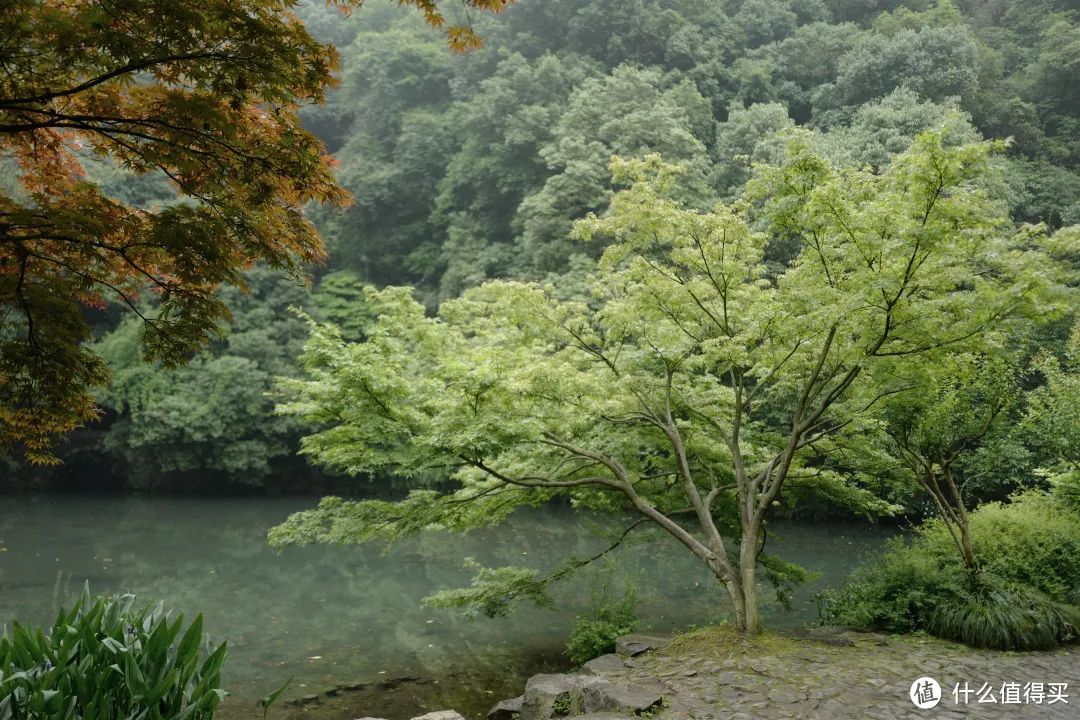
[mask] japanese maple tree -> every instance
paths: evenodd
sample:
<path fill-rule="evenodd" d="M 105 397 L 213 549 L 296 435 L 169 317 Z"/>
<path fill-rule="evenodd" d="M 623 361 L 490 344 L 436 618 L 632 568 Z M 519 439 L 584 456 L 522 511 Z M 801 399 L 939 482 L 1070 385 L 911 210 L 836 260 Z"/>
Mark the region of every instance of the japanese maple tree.
<path fill-rule="evenodd" d="M 300 127 L 296 113 L 303 104 L 322 102 L 339 61 L 335 49 L 314 39 L 292 11 L 297 0 L 12 0 L 0 8 L 0 153 L 16 160 L 22 185 L 0 193 L 0 445 L 21 444 L 32 461 L 54 461 L 48 450 L 53 438 L 95 417 L 92 389 L 106 382 L 106 368 L 83 343 L 89 333 L 83 311 L 117 298 L 144 318 L 147 358 L 177 364 L 212 335 L 227 311 L 214 293 L 222 283 L 242 284 L 241 271 L 256 261 L 295 272 L 323 255 L 320 240 L 301 210 L 308 201 L 344 203 L 348 195 L 337 185 L 320 141 Z M 176 186 L 178 200 L 158 207 L 134 207 L 110 197 L 84 173 L 83 164 L 88 156 L 103 157 L 133 173 L 161 173 Z M 444 27 L 450 45 L 459 50 L 480 42 L 468 25 Z M 435 0 L 402 0 L 420 10 L 431 25 L 447 23 Z M 507 0 L 465 0 L 479 10 L 502 10 Z M 150 289 L 159 299 L 153 312 L 138 299 Z M 357 0 L 333 2 L 345 12 L 361 3 Z"/>
<path fill-rule="evenodd" d="M 491 282 L 442 305 L 437 317 L 429 317 L 406 289 L 390 288 L 370 296 L 382 312 L 363 343 L 346 343 L 332 326 L 316 326 L 304 357 L 309 378 L 282 381 L 289 401 L 281 409 L 324 425 L 303 444 L 315 460 L 351 474 L 391 468 L 410 475 L 438 466 L 455 468 L 459 487 L 448 493 L 417 489 L 403 502 L 326 500 L 316 509 L 295 514 L 271 533 L 271 543 L 354 542 L 398 537 L 433 527 L 463 530 L 507 521 L 515 508 L 566 495 L 577 507 L 631 512 L 625 532 L 645 523 L 659 527 L 695 556 L 728 594 L 738 628 L 750 634 L 761 630 L 758 590 L 766 520 L 782 498 L 810 492 L 867 512 L 892 509 L 822 459 L 814 445 L 841 430 L 873 421 L 881 402 L 895 391 L 871 382 L 881 365 L 923 363 L 943 348 L 958 348 L 994 333 L 997 323 L 1030 305 L 1046 283 L 1042 234 L 1014 231 L 980 186 L 991 144 L 954 144 L 947 131 L 923 134 L 883 172 L 835 168 L 797 141 L 782 166 L 762 169 L 743 199 L 705 211 L 680 203 L 678 170 L 653 158 L 614 162 L 615 181 L 624 184 L 604 217 L 590 216 L 576 226 L 579 237 L 608 242 L 586 302 L 563 300 L 550 287 L 516 282 Z M 547 577 L 527 568 L 479 568 L 474 587 L 435 596 L 436 604 L 468 605 L 496 614 L 517 598 L 541 599 Z M 765 262 L 772 247 L 788 248 L 794 237 L 798 249 L 778 272 Z"/>

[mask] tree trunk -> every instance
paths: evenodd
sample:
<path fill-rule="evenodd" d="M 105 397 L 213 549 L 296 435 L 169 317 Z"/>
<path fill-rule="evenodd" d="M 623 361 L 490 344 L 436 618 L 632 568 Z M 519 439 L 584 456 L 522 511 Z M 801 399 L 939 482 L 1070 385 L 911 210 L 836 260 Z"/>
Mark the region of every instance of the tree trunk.
<path fill-rule="evenodd" d="M 955 522 L 959 531 L 961 542 L 961 553 L 966 567 L 972 574 L 977 574 L 979 569 L 972 547 L 969 521 L 969 517 L 964 500 L 952 474 L 949 464 L 943 463 L 943 474 L 954 503 L 953 507 L 955 518 Z"/>
<path fill-rule="evenodd" d="M 957 523 L 959 531 L 961 543 L 961 552 L 965 566 L 970 571 L 974 573 L 978 572 L 978 565 L 973 550 L 968 523 L 965 516 L 963 520 Z"/>
<path fill-rule="evenodd" d="M 735 622 L 737 629 L 741 632 L 745 632 L 746 624 L 746 608 L 744 595 L 742 590 L 741 583 L 734 581 L 728 581 L 723 583 L 732 602 L 735 613 Z"/>
<path fill-rule="evenodd" d="M 740 631 L 747 635 L 755 635 L 760 634 L 762 627 L 758 604 L 758 597 L 756 579 L 756 574 L 758 550 L 757 546 L 760 529 L 756 523 L 752 523 L 750 528 L 744 528 L 741 541 L 739 569 L 743 603 L 743 616 L 739 624 Z"/>
<path fill-rule="evenodd" d="M 758 598 L 756 582 L 756 569 L 743 570 L 743 580 L 742 584 L 744 601 L 744 619 L 739 625 L 739 629 L 743 634 L 751 636 L 761 634 L 762 626 L 758 605 Z"/>

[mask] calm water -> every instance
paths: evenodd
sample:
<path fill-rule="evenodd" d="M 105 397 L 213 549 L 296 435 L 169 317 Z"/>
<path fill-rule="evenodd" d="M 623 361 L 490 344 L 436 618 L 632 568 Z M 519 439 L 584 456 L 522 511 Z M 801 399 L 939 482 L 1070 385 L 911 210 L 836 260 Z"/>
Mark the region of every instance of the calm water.
<path fill-rule="evenodd" d="M 434 534 L 409 540 L 388 550 L 371 546 L 295 548 L 279 554 L 265 545 L 266 531 L 290 513 L 314 503 L 303 499 L 197 499 L 116 497 L 42 496 L 0 499 L 0 622 L 22 619 L 47 624 L 61 605 L 69 605 L 87 580 L 94 592 L 132 592 L 148 602 L 160 600 L 191 617 L 200 611 L 214 640 L 228 640 L 230 652 L 225 681 L 232 694 L 222 707 L 222 719 L 257 717 L 253 702 L 291 676 L 295 680 L 284 698 L 320 692 L 345 682 L 385 683 L 301 709 L 283 705 L 275 711 L 279 717 L 353 718 L 366 713 L 398 720 L 418 710 L 449 706 L 477 714 L 499 697 L 517 694 L 528 674 L 567 666 L 561 651 L 574 614 L 584 608 L 590 582 L 576 593 L 556 592 L 560 611 L 523 608 L 507 618 L 468 620 L 453 611 L 425 609 L 419 599 L 437 589 L 462 585 L 469 579 L 461 558 L 472 557 L 489 566 L 512 564 L 547 568 L 568 552 L 584 557 L 604 545 L 594 532 L 601 519 L 558 508 L 520 513 L 508 525 L 467 535 Z M 693 559 L 671 540 L 622 548 L 591 585 L 610 575 L 616 587 L 628 578 L 636 578 L 641 614 L 648 627 L 661 630 L 724 620 L 727 607 L 717 589 Z M 768 549 L 822 574 L 820 580 L 797 591 L 791 613 L 768 601 L 765 615 L 772 626 L 797 626 L 815 618 L 814 593 L 825 585 L 839 583 L 863 554 L 880 546 L 884 534 L 873 529 L 773 526 Z M 391 689 L 384 686 L 403 676 L 418 678 Z"/>

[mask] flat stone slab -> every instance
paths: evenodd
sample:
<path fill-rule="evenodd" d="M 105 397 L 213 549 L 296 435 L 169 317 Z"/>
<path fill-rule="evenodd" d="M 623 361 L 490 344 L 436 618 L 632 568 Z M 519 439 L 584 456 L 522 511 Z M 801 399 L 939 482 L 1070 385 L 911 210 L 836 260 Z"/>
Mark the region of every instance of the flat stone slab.
<path fill-rule="evenodd" d="M 411 720 L 465 720 L 465 718 L 460 714 L 453 710 L 441 710 L 427 713 L 423 715 L 412 718 Z"/>
<path fill-rule="evenodd" d="M 660 692 L 647 689 L 642 685 L 627 685 L 612 681 L 602 676 L 580 676 L 575 688 L 571 694 L 571 712 L 575 715 L 603 712 L 612 712 L 620 714 L 638 715 L 661 705 L 663 698 Z"/>
<path fill-rule="evenodd" d="M 858 642 L 866 642 L 878 645 L 886 645 L 889 641 L 889 636 L 880 633 L 866 632 L 843 626 L 818 626 L 796 629 L 790 633 L 794 637 L 808 639 L 830 645 L 845 647 L 853 646 Z"/>
<path fill-rule="evenodd" d="M 616 639 L 616 653 L 622 655 L 633 657 L 652 650 L 656 650 L 665 647 L 670 639 L 665 637 L 634 633 L 622 636 Z"/>
<path fill-rule="evenodd" d="M 617 654 L 612 653 L 603 655 L 588 661 L 582 667 L 583 672 L 596 675 L 618 672 L 626 669 L 623 658 Z"/>

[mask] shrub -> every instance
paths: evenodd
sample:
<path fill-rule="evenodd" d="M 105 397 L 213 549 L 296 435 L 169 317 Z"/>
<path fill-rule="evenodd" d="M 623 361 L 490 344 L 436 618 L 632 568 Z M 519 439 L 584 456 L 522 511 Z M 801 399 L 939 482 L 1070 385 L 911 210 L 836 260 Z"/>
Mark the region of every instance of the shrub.
<path fill-rule="evenodd" d="M 824 623 L 898 632 L 913 632 L 926 628 L 935 609 L 964 590 L 965 572 L 959 563 L 944 563 L 936 556 L 923 552 L 918 539 L 911 546 L 902 538 L 896 538 L 888 543 L 885 551 L 872 562 L 859 566 L 841 590 L 827 590 L 819 596 L 819 611 Z"/>
<path fill-rule="evenodd" d="M 1080 624 L 1080 610 L 1073 606 L 1055 601 L 1040 591 L 1009 583 L 990 575 L 983 575 L 976 587 L 959 594 L 950 602 L 939 605 L 931 615 L 927 628 L 934 635 L 978 647 L 1020 650 L 1049 649 L 1073 637 Z"/>
<path fill-rule="evenodd" d="M 567 644 L 566 653 L 574 664 L 581 664 L 601 655 L 614 651 L 616 638 L 636 630 L 639 622 L 636 611 L 636 593 L 633 588 L 628 588 L 619 600 L 612 600 L 606 585 L 600 590 L 594 590 L 591 604 L 588 614 L 576 616 Z"/>
<path fill-rule="evenodd" d="M 1080 513 L 1080 469 L 1054 477 L 1052 480 L 1054 487 L 1054 497 L 1074 513 Z"/>
<path fill-rule="evenodd" d="M 1039 590 L 1055 600 L 1063 602 L 1073 600 L 1080 585 L 1080 516 L 1051 495 L 1036 491 L 1029 491 L 1014 497 L 1010 503 L 990 503 L 982 506 L 972 513 L 971 524 L 973 549 L 982 569 L 987 573 L 1022 586 Z M 927 540 L 923 547 L 951 560 L 956 553 L 947 530 L 941 522 L 934 521 L 926 524 L 923 534 Z"/>
<path fill-rule="evenodd" d="M 144 718 L 148 720 L 208 720 L 226 692 L 219 688 L 221 668 L 227 652 L 224 642 L 203 659 L 201 614 L 182 633 L 183 616 L 172 618 L 160 607 L 135 609 L 132 594 L 109 598 L 92 598 L 86 589 L 70 612 L 61 611 L 50 633 L 15 623 L 0 641 L 0 717 L 16 720 L 111 720 L 115 718 Z"/>
<path fill-rule="evenodd" d="M 891 542 L 881 556 L 857 569 L 842 589 L 824 592 L 818 601 L 823 622 L 897 632 L 928 631 L 934 635 L 980 647 L 1007 649 L 1047 648 L 1071 638 L 1080 624 L 1080 613 L 1074 605 L 1080 581 L 1080 517 L 1055 497 L 1029 491 L 1007 504 L 991 503 L 971 513 L 972 544 L 982 572 L 973 577 L 966 571 L 946 527 L 940 521 L 928 521 L 918 528 L 910 543 L 901 538 Z"/>

